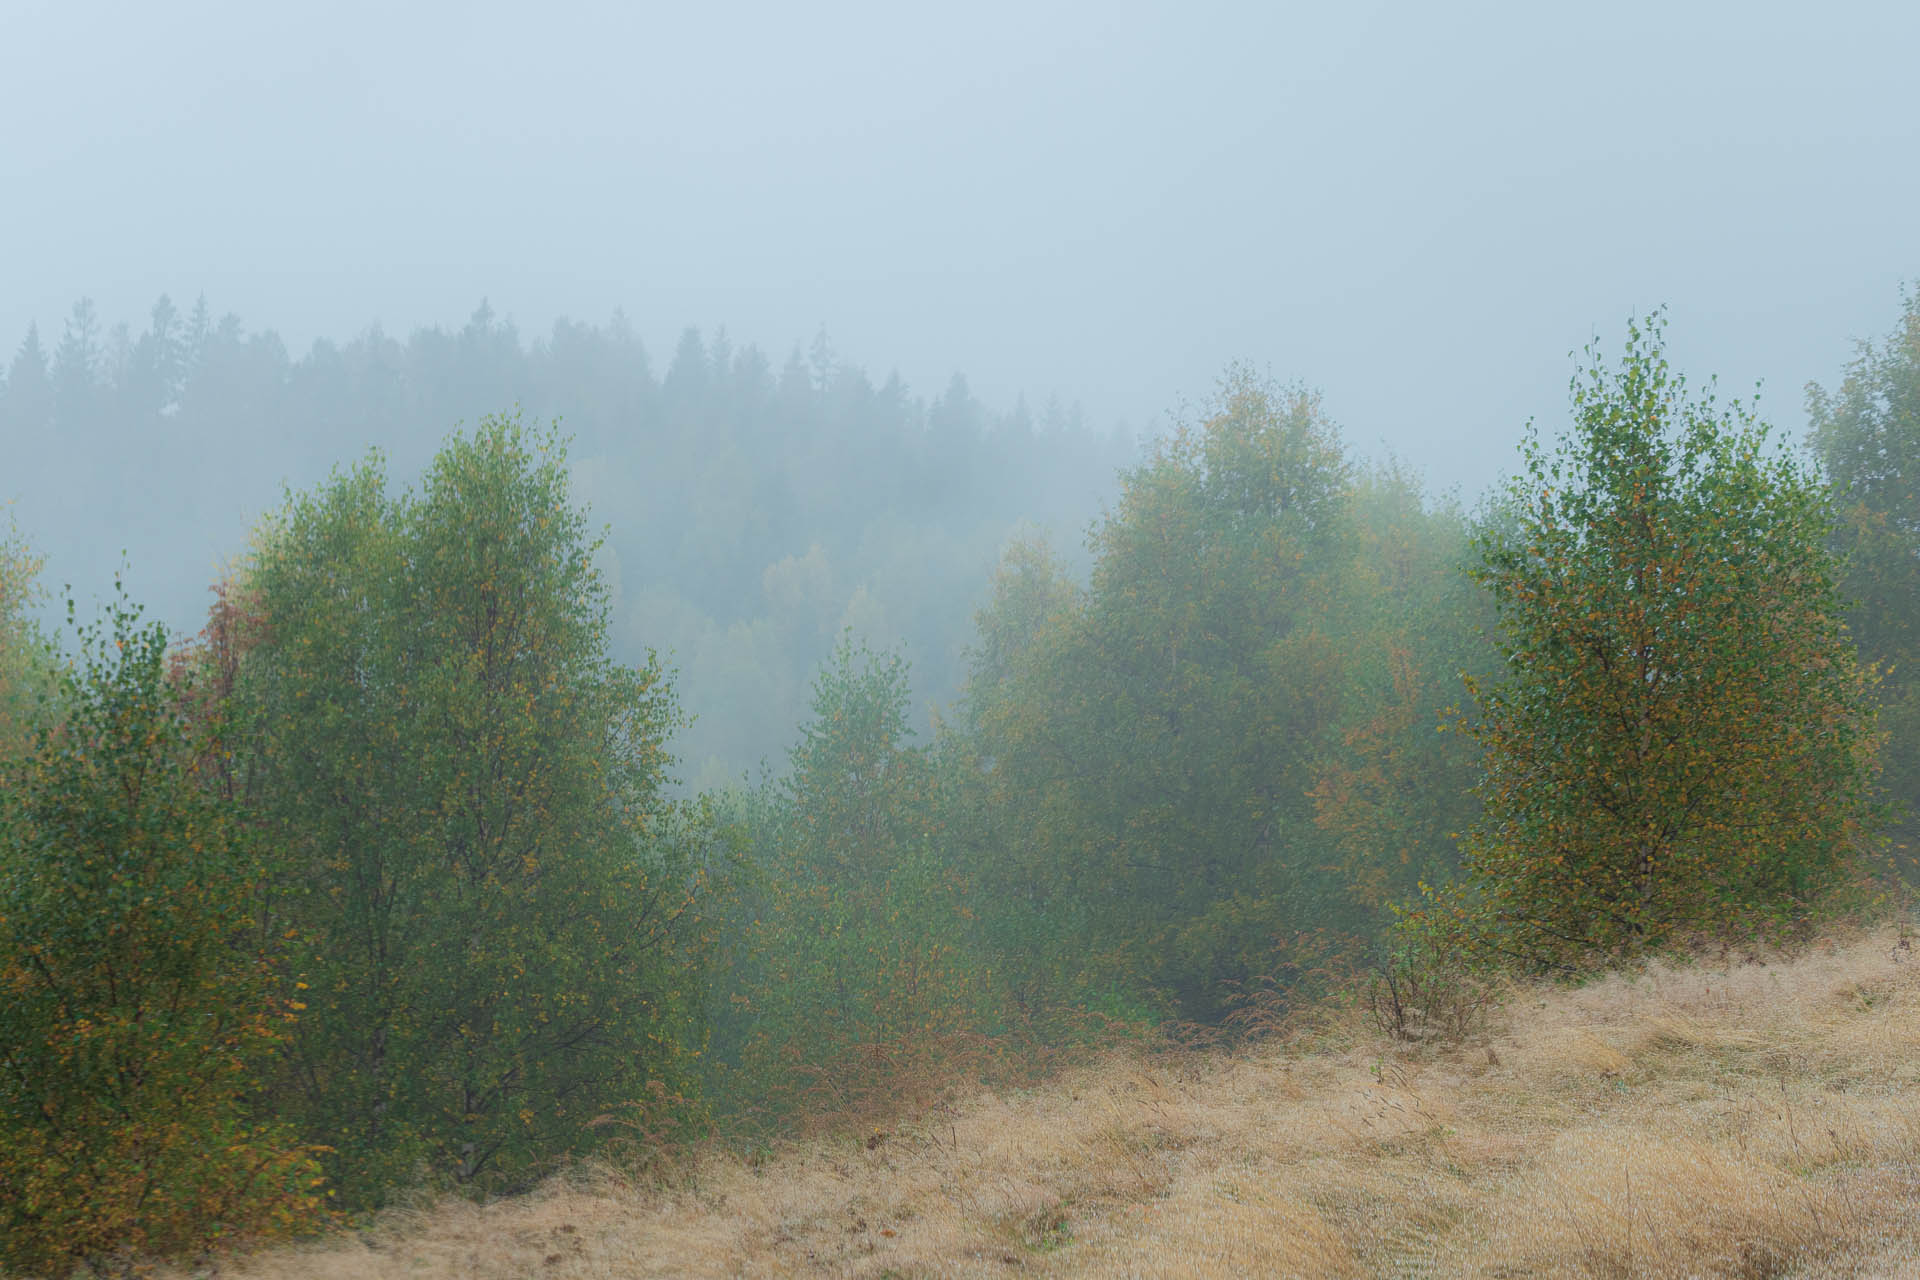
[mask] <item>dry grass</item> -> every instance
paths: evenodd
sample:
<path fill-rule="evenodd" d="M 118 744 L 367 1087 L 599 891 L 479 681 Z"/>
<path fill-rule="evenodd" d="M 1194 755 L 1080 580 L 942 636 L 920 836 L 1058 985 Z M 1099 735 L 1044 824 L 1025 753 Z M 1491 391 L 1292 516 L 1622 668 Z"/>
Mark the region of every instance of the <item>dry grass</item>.
<path fill-rule="evenodd" d="M 260 1280 L 460 1277 L 801 1276 L 1797 1277 L 1920 1277 L 1920 960 L 1889 930 L 1826 945 L 1789 962 L 1656 969 L 1574 990 L 1519 989 L 1482 1040 L 1453 1048 L 1397 1046 L 1348 1022 L 1305 1047 L 1271 1044 L 1234 1053 L 1120 1056 L 1025 1095 L 983 1094 L 880 1135 L 809 1139 L 755 1163 L 715 1151 L 696 1156 L 662 1186 L 603 1172 L 556 1180 L 540 1194 L 483 1208 L 453 1202 L 390 1216 L 369 1232 L 229 1263 L 222 1275 Z"/>

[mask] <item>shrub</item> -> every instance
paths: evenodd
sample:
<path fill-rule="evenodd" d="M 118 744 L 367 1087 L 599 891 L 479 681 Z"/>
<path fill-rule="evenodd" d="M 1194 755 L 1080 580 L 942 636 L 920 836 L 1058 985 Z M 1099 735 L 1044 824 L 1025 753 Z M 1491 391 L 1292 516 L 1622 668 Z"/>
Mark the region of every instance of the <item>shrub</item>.
<path fill-rule="evenodd" d="M 110 610 L 111 632 L 82 631 L 82 663 L 62 679 L 63 722 L 43 727 L 32 750 L 9 764 L 0 800 L 0 1264 L 17 1271 L 57 1276 L 139 1255 L 186 1256 L 227 1238 L 293 1229 L 314 1215 L 317 1178 L 313 1161 L 282 1126 L 256 1121 L 250 1106 L 265 1059 L 283 1038 L 296 1004 L 276 988 L 255 915 L 259 872 L 231 808 L 212 798 L 194 775 L 196 758 L 164 678 L 165 634 L 122 604 Z"/>

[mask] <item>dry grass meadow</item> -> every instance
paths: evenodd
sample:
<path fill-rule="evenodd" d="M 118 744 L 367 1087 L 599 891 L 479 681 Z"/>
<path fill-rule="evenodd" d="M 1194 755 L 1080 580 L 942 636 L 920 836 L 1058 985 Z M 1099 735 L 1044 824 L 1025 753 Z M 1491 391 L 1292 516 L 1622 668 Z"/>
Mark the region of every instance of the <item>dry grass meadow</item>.
<path fill-rule="evenodd" d="M 445 1201 L 389 1215 L 370 1229 L 226 1263 L 219 1274 L 251 1280 L 391 1280 L 440 1277 L 841 1276 L 1738 1277 L 1920 1277 L 1920 954 L 1891 929 L 1826 943 L 1786 962 L 1747 957 L 1613 977 L 1577 990 L 1519 988 L 1481 1036 L 1456 1047 L 1395 1045 L 1348 1017 L 1298 1039 L 1231 1052 L 1134 1052 L 1020 1095 L 977 1094 L 887 1130 L 798 1141 L 754 1160 L 713 1149 L 690 1157 L 664 1178 L 579 1171 L 530 1196 L 487 1206 Z"/>

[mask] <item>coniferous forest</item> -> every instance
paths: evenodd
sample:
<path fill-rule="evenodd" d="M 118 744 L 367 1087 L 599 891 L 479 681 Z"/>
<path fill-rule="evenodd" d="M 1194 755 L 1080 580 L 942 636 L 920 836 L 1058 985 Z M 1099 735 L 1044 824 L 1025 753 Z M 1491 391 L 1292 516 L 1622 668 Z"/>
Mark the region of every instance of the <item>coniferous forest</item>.
<path fill-rule="evenodd" d="M 1031 1081 L 1115 1041 L 1165 1035 L 1224 1045 L 1269 1032 L 1323 1001 L 1357 1001 L 1400 1037 L 1456 1035 L 1512 973 L 1579 981 L 1605 967 L 1752 939 L 1787 944 L 1902 892 L 1920 774 L 1920 295 L 1909 293 L 1835 386 L 1808 389 L 1804 433 L 1672 364 L 1661 314 L 1627 322 L 1580 355 L 1562 419 L 1512 427 L 1512 480 L 1469 504 L 1432 495 L 1406 467 L 1361 453 L 1313 388 L 1236 365 L 1165 431 L 1137 441 L 1060 405 L 985 407 L 958 377 L 932 400 L 841 360 L 824 334 L 783 361 L 689 329 L 660 373 L 626 324 L 559 326 L 530 342 L 483 305 L 462 328 L 320 343 L 297 359 L 270 333 L 161 299 L 139 333 L 77 305 L 59 337 L 28 332 L 0 381 L 0 437 L 24 497 L 0 554 L 0 1269 L 59 1277 L 346 1223 L 421 1188 L 512 1196 L 578 1157 L 641 1160 L 698 1138 L 743 1142 L 910 1109 L 953 1080 Z M 138 512 L 134 545 L 99 545 L 88 509 Z M 97 575 L 70 588 L 38 572 L 43 554 Z"/>

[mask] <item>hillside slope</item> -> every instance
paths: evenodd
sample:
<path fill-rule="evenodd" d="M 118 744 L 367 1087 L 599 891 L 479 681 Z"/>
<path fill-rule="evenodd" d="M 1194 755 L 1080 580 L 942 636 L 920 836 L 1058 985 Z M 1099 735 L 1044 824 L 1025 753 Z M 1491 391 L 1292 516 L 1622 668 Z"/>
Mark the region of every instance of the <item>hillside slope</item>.
<path fill-rule="evenodd" d="M 713 1153 L 688 1163 L 663 1188 L 604 1173 L 554 1181 L 540 1194 L 483 1208 L 452 1201 L 388 1217 L 373 1231 L 261 1255 L 221 1273 L 259 1280 L 410 1277 L 845 1276 L 1920 1277 L 1920 958 L 1902 934 L 1884 930 L 1822 945 L 1785 963 L 1735 956 L 1723 963 L 1610 978 L 1580 990 L 1520 989 L 1481 1042 L 1455 1049 L 1397 1047 L 1350 1022 L 1304 1048 L 1274 1044 L 1235 1054 L 1137 1054 L 1074 1074 L 1030 1095 L 976 1097 L 890 1133 L 796 1143 L 755 1162 Z"/>

